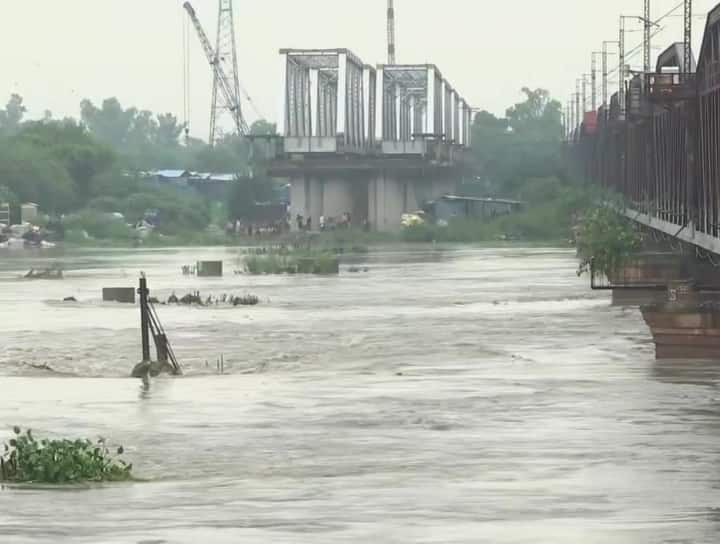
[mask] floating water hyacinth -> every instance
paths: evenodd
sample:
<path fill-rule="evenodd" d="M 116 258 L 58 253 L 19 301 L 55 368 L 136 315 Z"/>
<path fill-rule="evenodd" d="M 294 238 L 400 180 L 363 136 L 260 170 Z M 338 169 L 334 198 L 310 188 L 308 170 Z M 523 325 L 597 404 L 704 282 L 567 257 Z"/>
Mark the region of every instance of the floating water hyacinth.
<path fill-rule="evenodd" d="M 118 482 L 132 479 L 132 465 L 113 457 L 103 438 L 93 443 L 89 440 L 51 440 L 45 439 L 37 440 L 29 428 L 24 434 L 19 426 L 13 428 L 15 436 L 4 445 L 4 452 L 0 458 L 0 481 L 23 483 L 47 483 L 54 484 L 109 481 Z M 117 455 L 124 454 L 124 449 L 121 445 L 117 450 Z"/>

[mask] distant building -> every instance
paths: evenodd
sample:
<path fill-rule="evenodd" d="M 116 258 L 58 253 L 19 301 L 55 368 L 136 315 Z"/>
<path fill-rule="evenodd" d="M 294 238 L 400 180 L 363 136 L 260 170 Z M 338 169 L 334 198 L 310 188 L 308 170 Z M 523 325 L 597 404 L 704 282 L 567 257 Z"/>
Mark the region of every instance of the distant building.
<path fill-rule="evenodd" d="M 202 173 L 192 172 L 188 180 L 189 185 L 200 195 L 213 199 L 225 199 L 230 185 L 237 180 L 237 174 L 207 173 Z"/>
<path fill-rule="evenodd" d="M 154 175 L 157 179 L 159 181 L 171 182 L 176 183 L 186 183 L 191 176 L 191 172 L 184 170 L 160 170 L 151 173 L 151 175 Z"/>
<path fill-rule="evenodd" d="M 504 199 L 466 197 L 450 195 L 446 195 L 426 205 L 425 210 L 437 222 L 448 222 L 453 219 L 462 218 L 473 218 L 485 220 L 489 220 L 500 216 L 512 214 L 522 210 L 524 206 L 524 202 Z"/>
<path fill-rule="evenodd" d="M 37 204 L 30 202 L 21 204 L 21 223 L 31 223 L 37 219 L 39 206 Z"/>
<path fill-rule="evenodd" d="M 139 172 L 139 177 L 151 185 L 160 188 L 171 188 L 183 194 L 192 194 L 193 190 L 188 183 L 191 173 L 186 170 L 179 170 L 169 169 L 167 170 L 162 170 L 143 172 Z"/>

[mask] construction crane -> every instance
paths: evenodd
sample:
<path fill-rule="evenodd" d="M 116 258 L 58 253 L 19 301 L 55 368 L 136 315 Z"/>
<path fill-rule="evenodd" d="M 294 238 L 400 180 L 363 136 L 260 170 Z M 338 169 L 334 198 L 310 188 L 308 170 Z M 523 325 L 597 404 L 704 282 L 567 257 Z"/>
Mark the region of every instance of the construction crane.
<path fill-rule="evenodd" d="M 393 0 L 388 0 L 387 19 L 388 43 L 388 64 L 393 65 L 396 63 L 395 34 L 395 13 Z"/>
<path fill-rule="evenodd" d="M 198 18 L 196 11 L 190 3 L 186 1 L 183 5 L 189 16 L 195 28 L 207 59 L 213 71 L 214 78 L 213 105 L 211 114 L 210 145 L 214 145 L 217 138 L 217 114 L 219 109 L 224 109 L 231 114 L 235 131 L 240 137 L 249 134 L 249 128 L 242 112 L 239 83 L 237 75 L 237 63 L 235 51 L 234 36 L 233 32 L 232 46 L 233 78 L 229 77 L 222 65 L 222 54 L 219 50 L 220 46 L 220 35 L 222 28 L 218 28 L 218 49 L 214 49 Z M 224 100 L 224 106 L 218 106 L 218 89 Z M 232 7 L 229 1 L 229 18 L 231 21 Z M 220 7 L 221 15 L 220 19 L 222 22 L 223 6 L 222 2 Z"/>

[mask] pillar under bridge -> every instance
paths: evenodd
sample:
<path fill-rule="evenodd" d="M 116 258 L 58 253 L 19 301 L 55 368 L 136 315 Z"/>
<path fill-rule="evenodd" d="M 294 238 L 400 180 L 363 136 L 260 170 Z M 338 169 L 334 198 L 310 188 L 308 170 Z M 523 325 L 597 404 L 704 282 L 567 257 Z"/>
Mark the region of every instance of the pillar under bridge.
<path fill-rule="evenodd" d="M 274 162 L 271 168 L 271 175 L 288 178 L 291 186 L 291 197 L 290 212 L 293 218 L 293 227 L 298 228 L 294 219 L 300 214 L 306 222 L 309 217 L 313 228 L 317 228 L 321 215 L 327 220 L 333 218 L 338 220 L 345 214 L 349 215 L 353 226 L 360 227 L 367 225 L 373 230 L 390 232 L 400 229 L 403 214 L 420 211 L 427 202 L 453 192 L 463 173 L 457 168 L 428 168 L 422 161 L 408 160 L 401 164 L 397 161 L 365 160 L 354 158 L 352 168 L 348 168 L 348 160 L 300 161 Z"/>
<path fill-rule="evenodd" d="M 613 305 L 638 307 L 653 337 L 656 349 L 656 358 L 660 360 L 667 359 L 683 360 L 693 359 L 720 360 L 720 269 L 717 262 L 685 247 L 679 251 L 655 251 L 643 253 L 631 259 L 602 284 L 594 277 L 593 288 L 612 289 Z"/>

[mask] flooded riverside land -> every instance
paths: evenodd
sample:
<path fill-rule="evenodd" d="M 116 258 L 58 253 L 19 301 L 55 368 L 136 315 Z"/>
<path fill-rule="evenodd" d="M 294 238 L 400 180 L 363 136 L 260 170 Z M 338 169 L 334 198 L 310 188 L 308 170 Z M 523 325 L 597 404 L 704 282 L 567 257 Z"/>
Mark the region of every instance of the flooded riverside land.
<path fill-rule="evenodd" d="M 2 252 L 0 258 L 0 439 L 9 438 L 14 424 L 59 437 L 106 437 L 111 444 L 122 444 L 140 482 L 75 487 L 9 486 L 0 489 L 0 542 L 5 543 L 362 543 L 712 543 L 720 539 L 720 365 L 694 362 L 656 363 L 650 335 L 637 310 L 611 307 L 608 293 L 590 291 L 587 278 L 577 278 L 574 252 L 556 249 L 386 248 L 343 259 L 340 276 L 250 276 L 233 274 L 239 254 L 236 249 L 76 251 L 50 253 Z M 138 307 L 100 301 L 102 287 L 135 287 L 141 270 L 147 274 L 151 295 L 161 299 L 198 290 L 204 296 L 256 294 L 262 303 L 252 307 L 156 307 L 186 374 L 152 380 L 149 387 L 127 377 L 140 358 Z M 180 267 L 201 259 L 224 259 L 225 278 L 184 277 Z M 64 280 L 19 280 L 24 273 L 59 263 L 65 268 Z M 222 355 L 226 374 L 217 375 L 215 361 Z M 352 264 L 370 269 L 350 274 Z"/>

